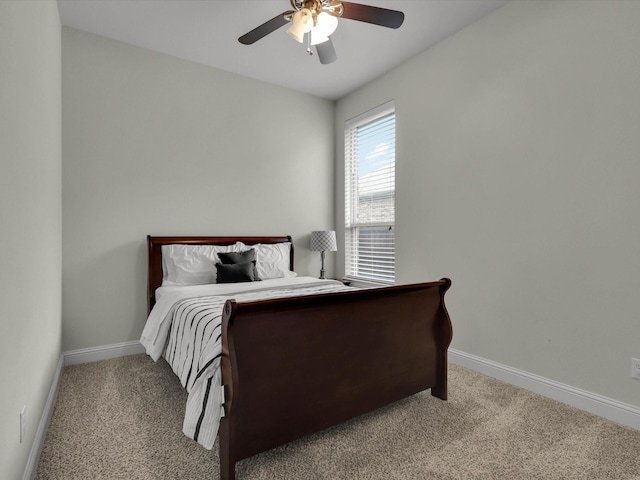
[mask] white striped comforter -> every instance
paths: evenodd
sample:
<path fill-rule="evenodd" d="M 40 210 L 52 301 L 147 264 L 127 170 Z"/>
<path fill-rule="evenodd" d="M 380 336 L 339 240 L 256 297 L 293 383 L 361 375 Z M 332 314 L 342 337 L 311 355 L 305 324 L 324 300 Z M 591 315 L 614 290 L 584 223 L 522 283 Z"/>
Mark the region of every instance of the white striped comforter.
<path fill-rule="evenodd" d="M 163 356 L 171 366 L 188 393 L 183 432 L 207 449 L 212 449 L 217 434 L 220 418 L 224 415 L 223 406 L 224 402 L 220 366 L 221 346 L 221 320 L 223 306 L 227 299 L 232 298 L 239 302 L 317 294 L 346 290 L 352 288 L 335 281 L 320 281 L 306 277 L 297 277 L 286 282 L 280 281 L 277 289 L 268 281 L 238 285 L 239 292 L 211 295 L 207 295 L 202 287 L 196 289 L 198 296 L 194 296 L 194 290 L 183 286 L 184 291 L 164 296 L 159 300 L 150 315 L 140 340 L 154 360 L 158 359 L 159 344 Z"/>

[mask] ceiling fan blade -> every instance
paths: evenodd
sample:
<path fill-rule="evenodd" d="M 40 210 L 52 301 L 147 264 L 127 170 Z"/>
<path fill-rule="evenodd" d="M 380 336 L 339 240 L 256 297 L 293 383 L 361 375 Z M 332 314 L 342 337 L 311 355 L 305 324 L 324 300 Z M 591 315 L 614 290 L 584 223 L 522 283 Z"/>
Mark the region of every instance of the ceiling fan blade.
<path fill-rule="evenodd" d="M 399 28 L 402 24 L 404 20 L 404 13 L 400 11 L 392 10 L 379 7 L 364 5 L 356 3 L 341 1 L 344 9 L 341 18 L 345 18 L 369 23 L 395 29 Z"/>
<path fill-rule="evenodd" d="M 337 60 L 337 56 L 331 38 L 325 42 L 315 45 L 317 53 L 319 59 L 321 64 L 328 64 L 332 63 Z"/>
<path fill-rule="evenodd" d="M 288 23 L 289 21 L 286 17 L 290 14 L 295 13 L 292 11 L 288 11 L 282 13 L 238 38 L 239 42 L 245 45 L 250 45 L 254 43 Z"/>

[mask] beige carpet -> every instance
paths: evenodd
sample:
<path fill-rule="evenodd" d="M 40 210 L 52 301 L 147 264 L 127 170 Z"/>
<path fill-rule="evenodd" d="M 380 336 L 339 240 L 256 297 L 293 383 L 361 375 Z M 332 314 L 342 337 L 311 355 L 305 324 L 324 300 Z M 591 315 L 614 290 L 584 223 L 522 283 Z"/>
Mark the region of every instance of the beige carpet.
<path fill-rule="evenodd" d="M 530 479 L 640 480 L 640 432 L 613 423 L 459 367 L 450 365 L 449 401 L 445 402 L 422 393 L 337 427 L 240 462 L 236 480 L 300 480 L 373 479 L 377 480 Z M 210 452 L 183 436 L 181 428 L 186 395 L 165 361 L 154 363 L 144 354 L 65 368 L 36 478 L 42 480 L 101 479 L 218 479 L 217 443 Z"/>

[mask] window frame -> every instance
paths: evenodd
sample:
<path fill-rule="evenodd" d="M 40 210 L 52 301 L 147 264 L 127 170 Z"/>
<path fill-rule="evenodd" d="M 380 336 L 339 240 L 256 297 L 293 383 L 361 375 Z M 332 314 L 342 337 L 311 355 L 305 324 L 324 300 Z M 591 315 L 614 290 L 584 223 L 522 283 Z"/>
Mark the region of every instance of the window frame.
<path fill-rule="evenodd" d="M 345 121 L 344 133 L 345 137 L 344 152 L 344 161 L 345 183 L 344 187 L 345 201 L 344 243 L 345 259 L 345 273 L 344 278 L 357 283 L 391 285 L 396 284 L 396 256 L 395 243 L 396 219 L 395 211 L 396 207 L 395 194 L 396 137 L 397 135 L 395 102 L 392 100 Z M 353 137 L 358 134 L 354 130 L 393 114 L 393 128 L 392 132 L 393 148 L 393 162 L 389 165 L 393 170 L 393 188 L 390 195 L 393 205 L 393 222 L 357 222 L 358 203 L 353 197 L 355 188 L 352 183 L 358 180 L 357 168 L 361 163 L 361 159 L 357 158 L 358 154 L 353 155 L 353 151 L 357 149 L 357 145 L 353 146 Z M 385 278 L 382 272 L 377 279 L 374 274 L 368 276 L 359 275 L 358 264 L 354 257 L 358 259 L 362 257 L 354 242 L 359 243 L 359 237 L 353 233 L 368 227 L 373 228 L 388 227 L 393 233 L 391 237 L 391 266 L 392 278 Z M 384 253 L 380 256 L 380 250 L 376 250 L 373 257 L 379 260 L 384 259 Z M 384 268 L 379 270 L 383 272 Z"/>

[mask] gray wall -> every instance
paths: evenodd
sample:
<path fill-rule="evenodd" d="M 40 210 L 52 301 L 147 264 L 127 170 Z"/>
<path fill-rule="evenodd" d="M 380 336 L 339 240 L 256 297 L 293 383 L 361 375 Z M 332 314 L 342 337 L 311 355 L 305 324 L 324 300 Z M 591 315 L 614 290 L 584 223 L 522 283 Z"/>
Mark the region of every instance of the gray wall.
<path fill-rule="evenodd" d="M 0 377 L 2 384 L 0 395 L 0 479 L 21 479 L 61 352 L 61 69 L 60 19 L 55 1 L 28 2 L 20 1 L 0 1 L 0 229 Z M 27 436 L 20 445 L 19 414 L 24 404 L 27 408 Z"/>
<path fill-rule="evenodd" d="M 310 231 L 332 227 L 334 218 L 334 103 L 65 27 L 62 33 L 63 123 L 63 347 L 64 351 L 138 340 L 146 318 L 146 235 L 291 234 L 295 240 L 297 273 L 318 275 L 320 256 L 307 250 Z"/>
<path fill-rule="evenodd" d="M 640 1 L 564 1 L 512 2 L 336 104 L 337 185 L 336 224 L 343 231 L 343 121 L 379 104 L 395 98 L 397 110 L 397 279 L 404 283 L 450 276 L 454 283 L 447 300 L 454 327 L 454 348 L 640 407 L 640 383 L 630 377 L 630 358 L 640 356 L 640 215 L 640 158 L 640 65 L 638 61 Z"/>

